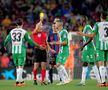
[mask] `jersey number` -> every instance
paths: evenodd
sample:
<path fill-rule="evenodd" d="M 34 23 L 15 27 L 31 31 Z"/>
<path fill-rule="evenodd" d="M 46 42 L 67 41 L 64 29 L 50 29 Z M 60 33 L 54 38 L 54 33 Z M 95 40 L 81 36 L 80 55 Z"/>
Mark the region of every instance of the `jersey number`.
<path fill-rule="evenodd" d="M 21 33 L 12 33 L 12 39 L 15 43 L 15 41 L 20 42 L 21 38 Z"/>
<path fill-rule="evenodd" d="M 107 32 L 106 33 L 104 36 L 104 37 L 108 37 L 108 27 L 106 27 L 103 29 Z"/>

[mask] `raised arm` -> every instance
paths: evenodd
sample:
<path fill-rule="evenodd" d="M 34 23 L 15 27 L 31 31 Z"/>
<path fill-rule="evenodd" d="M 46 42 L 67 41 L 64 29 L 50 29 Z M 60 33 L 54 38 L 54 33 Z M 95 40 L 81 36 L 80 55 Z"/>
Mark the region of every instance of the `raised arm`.
<path fill-rule="evenodd" d="M 38 29 L 39 30 L 41 28 L 44 17 L 44 14 L 40 13 L 40 20 L 36 25 L 34 31 L 31 33 L 36 33 Z"/>

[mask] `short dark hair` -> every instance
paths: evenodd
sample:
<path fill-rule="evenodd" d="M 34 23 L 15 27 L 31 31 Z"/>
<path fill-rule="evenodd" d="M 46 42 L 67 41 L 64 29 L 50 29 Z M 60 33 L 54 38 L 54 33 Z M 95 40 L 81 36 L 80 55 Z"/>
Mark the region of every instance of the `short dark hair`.
<path fill-rule="evenodd" d="M 20 18 L 19 17 L 16 21 L 16 25 L 21 26 L 23 24 L 23 20 Z"/>
<path fill-rule="evenodd" d="M 58 18 L 56 21 L 56 22 L 60 22 L 63 23 L 63 21 L 62 20 Z"/>
<path fill-rule="evenodd" d="M 104 19 L 106 19 L 107 15 L 107 13 L 106 12 L 102 12 L 101 14 L 101 18 Z"/>

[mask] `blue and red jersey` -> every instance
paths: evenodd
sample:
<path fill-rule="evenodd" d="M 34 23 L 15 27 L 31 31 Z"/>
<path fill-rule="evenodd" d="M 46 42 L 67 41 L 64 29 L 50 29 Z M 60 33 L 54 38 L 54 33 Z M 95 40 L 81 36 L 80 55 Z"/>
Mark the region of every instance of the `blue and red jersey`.
<path fill-rule="evenodd" d="M 59 41 L 59 38 L 57 33 L 50 32 L 48 36 L 48 42 Z M 55 50 L 57 52 L 55 53 L 50 52 L 50 54 L 52 57 L 57 56 L 57 55 L 59 51 L 59 45 L 50 45 L 51 49 Z"/>

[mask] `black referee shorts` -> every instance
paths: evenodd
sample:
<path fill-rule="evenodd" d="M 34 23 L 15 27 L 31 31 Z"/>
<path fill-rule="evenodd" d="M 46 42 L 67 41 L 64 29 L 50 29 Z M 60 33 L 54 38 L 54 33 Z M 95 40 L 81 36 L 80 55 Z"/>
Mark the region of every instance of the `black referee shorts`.
<path fill-rule="evenodd" d="M 41 50 L 37 48 L 35 48 L 34 51 L 34 63 L 37 62 L 35 63 L 47 62 L 47 54 L 46 50 Z"/>

